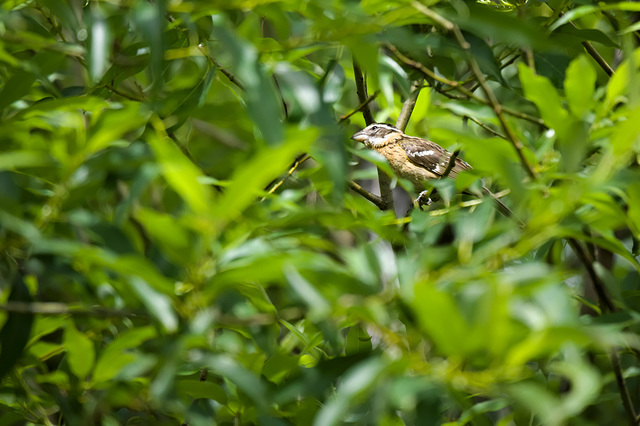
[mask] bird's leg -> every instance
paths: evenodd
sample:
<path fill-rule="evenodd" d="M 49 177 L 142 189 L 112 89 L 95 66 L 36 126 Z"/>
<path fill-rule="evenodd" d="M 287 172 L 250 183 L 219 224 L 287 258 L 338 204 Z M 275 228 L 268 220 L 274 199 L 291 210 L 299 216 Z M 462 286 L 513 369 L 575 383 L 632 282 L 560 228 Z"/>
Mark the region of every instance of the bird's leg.
<path fill-rule="evenodd" d="M 432 200 L 430 197 L 432 191 L 431 191 L 424 190 L 419 193 L 418 197 L 414 200 L 413 201 L 414 207 L 419 209 L 421 206 L 426 205 L 428 206 L 432 204 Z"/>

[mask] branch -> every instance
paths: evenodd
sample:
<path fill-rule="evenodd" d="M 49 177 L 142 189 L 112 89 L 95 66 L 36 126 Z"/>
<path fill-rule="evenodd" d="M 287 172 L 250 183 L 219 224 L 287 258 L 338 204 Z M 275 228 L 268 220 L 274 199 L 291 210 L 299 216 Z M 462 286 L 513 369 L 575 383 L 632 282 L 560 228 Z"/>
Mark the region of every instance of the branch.
<path fill-rule="evenodd" d="M 613 69 L 599 53 L 593 46 L 590 42 L 585 40 L 581 42 L 581 43 L 585 49 L 605 72 L 610 77 L 616 73 Z M 571 21 L 572 26 L 577 29 L 577 27 L 575 23 Z M 564 15 L 560 12 L 560 16 Z"/>
<path fill-rule="evenodd" d="M 606 292 L 604 283 L 595 270 L 593 266 L 595 261 L 589 252 L 584 248 L 580 242 L 573 238 L 568 238 L 568 242 L 585 268 L 593 284 L 598 296 L 600 308 L 603 313 L 610 312 L 615 312 L 615 306 L 609 297 Z M 629 390 L 623 374 L 618 355 L 615 349 L 610 352 L 610 357 L 617 384 L 629 425 L 634 426 L 638 423 Z"/>
<path fill-rule="evenodd" d="M 353 67 L 355 79 L 357 94 L 361 104 L 364 104 L 362 110 L 363 117 L 367 126 L 375 122 L 367 101 L 368 97 L 366 83 L 361 69 L 355 60 L 353 62 Z"/>
<path fill-rule="evenodd" d="M 590 42 L 586 41 L 581 42 L 585 49 L 605 72 L 610 77 L 616 73 L 613 69 L 599 53 L 593 46 Z"/>
<path fill-rule="evenodd" d="M 446 178 L 449 174 L 455 165 L 456 159 L 458 158 L 460 151 L 460 149 L 456 149 L 452 154 L 450 158 L 444 173 L 443 172 L 442 178 Z"/>
<path fill-rule="evenodd" d="M 466 115 L 463 117 L 465 117 L 472 121 L 493 135 L 503 139 L 508 140 L 508 138 L 504 135 L 499 132 L 498 132 L 487 125 L 483 123 L 477 119 L 471 116 Z"/>
<path fill-rule="evenodd" d="M 404 102 L 395 127 L 399 129 L 404 132 L 413 111 L 422 87 L 422 82 L 414 83 L 411 91 L 408 98 Z"/>
<path fill-rule="evenodd" d="M 595 261 L 591 255 L 580 243 L 580 242 L 573 238 L 569 238 L 568 241 L 574 252 L 585 268 L 586 271 L 592 281 L 598 297 L 602 312 L 615 312 L 615 307 L 608 295 L 605 289 L 605 285 L 595 270 L 593 265 Z"/>
<path fill-rule="evenodd" d="M 117 88 L 111 84 L 108 83 L 104 83 L 103 87 L 107 88 L 110 91 L 126 99 L 138 102 L 143 102 L 145 101 L 143 97 L 138 97 L 134 95 L 131 95 Z"/>
<path fill-rule="evenodd" d="M 299 166 L 306 161 L 311 158 L 307 153 L 302 153 L 295 159 L 286 175 L 279 181 L 275 184 L 267 191 L 267 195 L 273 193 L 285 182 L 288 177 L 290 177 Z M 261 202 L 265 200 L 266 196 L 260 200 Z"/>
<path fill-rule="evenodd" d="M 59 315 L 77 315 L 97 317 L 101 318 L 120 317 L 135 317 L 142 318 L 147 315 L 131 312 L 112 310 L 101 307 L 93 307 L 71 306 L 60 303 L 50 302 L 36 302 L 30 303 L 13 301 L 4 304 L 0 304 L 0 311 L 15 313 L 28 314 Z"/>
<path fill-rule="evenodd" d="M 516 151 L 522 165 L 529 175 L 532 180 L 537 180 L 537 175 L 532 167 L 524 155 L 523 150 L 524 147 L 509 124 L 504 117 L 502 105 L 498 102 L 497 98 L 488 84 L 477 62 L 471 53 L 470 49 L 470 45 L 465 39 L 459 27 L 416 1 L 411 4 L 419 11 L 432 19 L 446 30 L 453 32 L 456 40 L 466 54 L 468 63 L 472 71 L 487 97 L 489 104 L 493 109 L 507 136 Z"/>
<path fill-rule="evenodd" d="M 456 112 L 452 110 L 448 110 L 454 115 L 462 117 L 464 119 L 468 119 L 472 121 L 482 128 L 484 129 L 495 136 L 496 136 L 503 139 L 507 139 L 508 138 L 504 135 L 485 124 L 476 118 L 472 116 L 463 114 L 456 113 Z"/>
<path fill-rule="evenodd" d="M 349 180 L 349 186 L 352 190 L 365 198 L 369 201 L 376 205 L 380 210 L 385 210 L 381 197 L 378 196 L 368 191 L 361 186 L 355 182 Z"/>
<path fill-rule="evenodd" d="M 622 370 L 617 352 L 613 349 L 610 354 L 610 357 L 616 380 L 622 398 L 622 402 L 627 418 L 629 426 L 636 426 L 638 423 L 630 393 L 626 382 L 623 376 Z"/>
<path fill-rule="evenodd" d="M 365 106 L 366 106 L 375 99 L 378 95 L 380 91 L 378 90 L 373 93 L 375 94 L 370 96 L 355 109 L 349 113 L 345 115 L 340 117 L 338 123 L 341 123 L 349 118 L 358 112 L 362 111 Z"/>
<path fill-rule="evenodd" d="M 504 131 L 514 147 L 522 165 L 529 175 L 532 180 L 537 180 L 537 174 L 524 155 L 523 149 L 524 147 L 509 124 L 504 116 L 502 107 L 486 80 L 477 62 L 470 52 L 470 46 L 464 37 L 459 27 L 454 26 L 454 34 L 459 44 L 465 51 L 467 55 L 467 59 L 471 68 L 489 101 Z"/>
<path fill-rule="evenodd" d="M 419 71 L 429 78 L 436 80 L 451 87 L 452 88 L 459 91 L 470 98 L 486 105 L 491 105 L 489 101 L 480 97 L 465 87 L 463 83 L 447 79 L 447 78 L 436 74 L 422 64 L 407 57 L 400 53 L 395 46 L 389 44 L 385 45 L 396 55 L 396 57 L 409 66 Z M 521 119 L 529 121 L 542 126 L 546 126 L 544 122 L 541 118 L 531 116 L 509 108 L 501 106 L 501 110 L 505 113 Z M 465 99 L 448 93 L 448 89 L 440 89 L 434 86 L 434 89 L 443 95 L 453 99 Z"/>
<path fill-rule="evenodd" d="M 522 54 L 515 54 L 514 56 L 500 65 L 499 69 L 502 70 L 516 61 Z M 466 87 L 471 82 L 475 81 L 475 76 L 472 76 L 461 82 L 459 84 Z M 472 93 L 480 86 L 476 83 L 469 89 Z M 500 62 L 510 55 L 514 52 L 511 52 L 506 54 L 503 58 L 499 59 Z M 450 87 L 444 90 L 445 92 L 448 91 L 453 90 L 456 88 Z"/>
<path fill-rule="evenodd" d="M 242 84 L 240 80 L 232 73 L 225 68 L 219 65 L 215 58 L 209 55 L 208 51 L 204 45 L 200 44 L 199 43 L 198 48 L 206 58 L 210 61 L 213 66 L 217 67 L 220 71 L 222 73 L 228 78 L 230 82 L 234 84 L 242 90 L 245 90 L 244 84 Z"/>
<path fill-rule="evenodd" d="M 353 64 L 357 94 L 360 102 L 365 104 L 362 109 L 362 113 L 366 124 L 368 125 L 375 122 L 368 103 L 365 101 L 368 100 L 366 83 L 362 71 L 354 59 Z M 380 203 L 376 205 L 383 210 L 394 210 L 394 206 L 393 193 L 391 187 L 391 179 L 385 172 L 378 168 L 378 179 L 380 191 Z"/>

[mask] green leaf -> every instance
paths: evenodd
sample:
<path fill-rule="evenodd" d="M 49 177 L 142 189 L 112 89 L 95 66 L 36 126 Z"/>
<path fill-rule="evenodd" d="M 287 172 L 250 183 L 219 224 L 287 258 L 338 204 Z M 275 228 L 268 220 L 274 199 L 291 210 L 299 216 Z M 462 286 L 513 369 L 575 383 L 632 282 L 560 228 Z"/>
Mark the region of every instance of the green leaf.
<path fill-rule="evenodd" d="M 68 321 L 65 328 L 63 344 L 67 354 L 67 363 L 72 373 L 81 380 L 85 379 L 93 367 L 95 359 L 95 351 L 93 342 L 83 333 L 77 330 L 73 322 Z"/>
<path fill-rule="evenodd" d="M 15 74 L 5 82 L 4 86 L 0 92 L 0 111 L 3 110 L 12 103 L 28 94 L 31 88 L 38 77 L 45 77 L 59 68 L 59 66 L 63 59 L 63 56 L 54 52 L 45 50 L 37 53 L 31 59 L 28 64 L 27 70 L 16 70 Z"/>
<path fill-rule="evenodd" d="M 0 380 L 13 368 L 20 358 L 30 337 L 34 317 L 32 313 L 10 312 L 0 331 Z M 21 276 L 17 276 L 14 280 L 8 300 L 8 302 L 28 303 L 32 301 L 32 297 L 29 292 Z"/>
<path fill-rule="evenodd" d="M 178 318 L 173 308 L 172 300 L 167 296 L 153 289 L 149 284 L 139 277 L 133 276 L 128 279 L 132 288 L 142 302 L 156 319 L 163 327 L 166 332 L 171 333 L 175 332 L 178 327 Z"/>
<path fill-rule="evenodd" d="M 298 154 L 306 151 L 315 138 L 315 132 L 311 129 L 304 131 L 290 130 L 287 135 L 287 143 L 276 147 L 264 148 L 254 153 L 252 157 L 237 168 L 232 176 L 231 181 L 224 194 L 212 207 L 214 219 L 219 227 L 224 227 L 228 222 L 235 220 L 251 204 L 255 201 L 256 197 L 262 194 L 266 185 L 278 176 L 286 172 L 289 166 Z"/>
<path fill-rule="evenodd" d="M 552 31 L 561 26 L 567 23 L 585 16 L 600 10 L 615 10 L 636 11 L 640 11 L 640 4 L 632 2 L 619 2 L 621 3 L 603 4 L 598 6 L 586 5 L 577 7 L 566 12 L 555 22 L 549 27 L 549 31 Z"/>
<path fill-rule="evenodd" d="M 151 339 L 156 337 L 157 333 L 153 326 L 144 326 L 127 330 L 118 336 L 103 349 L 99 354 L 99 358 L 92 377 L 94 384 L 98 384 L 103 383 L 116 377 L 119 372 L 127 365 L 133 362 L 137 357 L 136 349 L 143 343 Z"/>
<path fill-rule="evenodd" d="M 564 84 L 565 92 L 571 110 L 576 117 L 583 118 L 589 113 L 592 108 L 594 103 L 593 98 L 597 75 L 589 59 L 585 55 L 581 55 L 572 61 L 567 70 Z"/>
<path fill-rule="evenodd" d="M 6 82 L 0 93 L 0 112 L 13 102 L 27 94 L 36 80 L 36 76 L 31 73 L 19 72 Z"/>
<path fill-rule="evenodd" d="M 616 69 L 616 73 L 610 79 L 606 89 L 605 99 L 603 105 L 604 113 L 607 113 L 613 109 L 617 103 L 624 101 L 629 94 L 629 89 L 638 86 L 635 84 L 631 84 L 634 80 L 635 76 L 640 65 L 640 48 L 638 48 Z"/>
<path fill-rule="evenodd" d="M 411 306 L 421 328 L 430 338 L 438 351 L 446 355 L 460 355 L 465 354 L 474 349 L 475 344 L 471 338 L 472 331 L 456 304 L 455 300 L 448 294 L 426 283 L 417 283 L 414 289 L 415 294 L 411 302 Z M 448 327 L 442 327 L 443 322 Z"/>
<path fill-rule="evenodd" d="M 0 171 L 5 170 L 11 170 L 34 167 L 41 167 L 51 165 L 52 163 L 51 157 L 43 152 L 31 151 L 9 151 L 11 152 L 0 153 Z"/>
<path fill-rule="evenodd" d="M 151 58 L 150 66 L 152 89 L 152 93 L 157 93 L 160 89 L 162 82 L 162 69 L 164 57 L 164 38 L 163 29 L 165 25 L 164 8 L 164 2 L 153 4 L 142 2 L 137 2 L 133 11 L 133 18 L 141 30 L 139 33 L 148 44 Z"/>
<path fill-rule="evenodd" d="M 220 21 L 214 27 L 214 33 L 224 47 L 231 55 L 235 73 L 242 83 L 244 88 L 243 96 L 246 102 L 246 109 L 254 124 L 264 140 L 272 147 L 282 143 L 284 135 L 282 121 L 282 105 L 278 97 L 272 78 L 268 76 L 264 67 L 259 61 L 257 53 L 254 46 L 240 39 L 231 31 L 223 26 Z"/>
<path fill-rule="evenodd" d="M 176 392 L 179 394 L 185 394 L 194 399 L 208 399 L 213 400 L 221 404 L 226 404 L 228 399 L 226 394 L 222 387 L 217 384 L 208 381 L 188 380 L 178 380 L 176 383 Z"/>
<path fill-rule="evenodd" d="M 191 253 L 192 245 L 191 247 L 192 240 L 188 231 L 173 217 L 167 214 L 154 211 L 150 209 L 142 208 L 136 210 L 134 215 L 140 222 L 149 235 L 170 258 L 180 263 L 187 263 Z"/>
<path fill-rule="evenodd" d="M 350 48 L 353 57 L 364 73 L 370 86 L 373 88 L 379 87 L 379 74 L 378 47 L 374 41 L 365 36 L 364 38 L 357 37 L 344 40 L 345 44 Z"/>
<path fill-rule="evenodd" d="M 214 356 L 209 356 L 205 361 L 206 366 L 215 374 L 219 375 L 232 382 L 249 397 L 258 408 L 265 408 L 269 400 L 266 385 L 260 380 L 258 376 L 238 363 L 237 360 L 225 355 L 216 355 Z"/>
<path fill-rule="evenodd" d="M 318 413 L 313 424 L 316 426 L 330 426 L 342 424 L 344 418 L 351 406 L 357 399 L 374 392 L 381 381 L 390 365 L 389 361 L 387 361 L 380 357 L 372 357 L 356 365 L 347 371 L 335 395 Z"/>
<path fill-rule="evenodd" d="M 363 327 L 359 325 L 355 325 L 350 328 L 347 334 L 345 353 L 347 355 L 352 355 L 364 352 L 370 352 L 372 349 L 372 339 L 367 332 Z"/>
<path fill-rule="evenodd" d="M 464 37 L 470 45 L 470 51 L 472 55 L 477 62 L 483 72 L 494 80 L 506 85 L 506 81 L 502 77 L 500 67 L 493 52 L 488 44 L 482 39 L 477 37 L 472 34 L 468 34 Z"/>
<path fill-rule="evenodd" d="M 627 214 L 629 219 L 635 226 L 636 238 L 640 238 L 640 183 L 634 183 L 627 186 L 628 202 L 628 206 L 629 206 Z"/>
<path fill-rule="evenodd" d="M 33 327 L 33 331 L 29 342 L 29 346 L 35 343 L 43 337 L 53 332 L 67 324 L 67 319 L 63 316 L 38 316 Z"/>
<path fill-rule="evenodd" d="M 473 33 L 477 36 L 507 43 L 521 47 L 533 47 L 539 49 L 546 49 L 550 44 L 546 38 L 541 36 L 541 30 L 538 26 L 534 25 L 533 20 L 527 20 L 519 19 L 514 15 L 494 10 L 473 2 L 464 5 L 470 9 L 465 13 L 448 16 L 462 28 Z"/>
<path fill-rule="evenodd" d="M 139 104 L 132 102 L 128 102 L 118 107 L 106 109 L 99 114 L 90 131 L 85 152 L 85 155 L 89 156 L 119 141 L 121 138 L 126 137 L 127 133 L 137 131 L 141 133 L 149 118 L 150 114 L 149 112 L 142 111 Z"/>
<path fill-rule="evenodd" d="M 601 31 L 593 29 L 578 29 L 571 25 L 566 25 L 559 29 L 553 33 L 553 38 L 562 38 L 556 36 L 560 35 L 575 38 L 576 42 L 593 41 L 601 44 L 607 47 L 616 48 L 620 46 L 604 33 Z"/>
<path fill-rule="evenodd" d="M 317 289 L 303 277 L 300 274 L 293 265 L 286 265 L 284 268 L 284 273 L 291 287 L 302 300 L 306 303 L 310 310 L 309 315 L 312 320 L 317 320 L 325 318 L 331 312 L 331 306 Z"/>
<path fill-rule="evenodd" d="M 203 185 L 199 182 L 202 172 L 185 156 L 171 139 L 167 135 L 163 124 L 156 116 L 152 120 L 155 129 L 154 133 L 150 134 L 147 140 L 153 149 L 161 168 L 163 175 L 167 181 L 173 188 L 185 201 L 195 213 L 204 215 L 209 211 L 213 202 L 213 195 L 209 187 Z"/>
<path fill-rule="evenodd" d="M 520 62 L 518 66 L 520 78 L 526 98 L 537 106 L 543 119 L 547 125 L 555 130 L 557 134 L 561 135 L 565 134 L 568 117 L 568 113 L 562 106 L 561 99 L 556 90 L 547 78 L 535 75 L 531 69 Z"/>
<path fill-rule="evenodd" d="M 512 347 L 509 352 L 506 362 L 507 365 L 516 366 L 521 366 L 533 359 L 555 353 L 564 345 L 571 343 L 581 346 L 586 346 L 592 343 L 591 337 L 583 330 L 572 327 L 551 327 L 530 334 L 522 341 Z"/>

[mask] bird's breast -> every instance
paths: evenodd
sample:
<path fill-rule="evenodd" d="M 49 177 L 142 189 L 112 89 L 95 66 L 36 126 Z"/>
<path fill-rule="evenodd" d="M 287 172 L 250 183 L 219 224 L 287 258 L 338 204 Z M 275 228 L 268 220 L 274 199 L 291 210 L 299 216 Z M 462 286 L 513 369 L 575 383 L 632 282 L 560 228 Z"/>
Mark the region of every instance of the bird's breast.
<path fill-rule="evenodd" d="M 376 149 L 379 152 L 386 157 L 392 169 L 399 177 L 411 181 L 416 187 L 416 189 L 420 189 L 424 187 L 425 180 L 433 179 L 438 177 L 423 168 L 415 165 L 408 158 L 404 149 L 397 144 L 392 143 Z"/>

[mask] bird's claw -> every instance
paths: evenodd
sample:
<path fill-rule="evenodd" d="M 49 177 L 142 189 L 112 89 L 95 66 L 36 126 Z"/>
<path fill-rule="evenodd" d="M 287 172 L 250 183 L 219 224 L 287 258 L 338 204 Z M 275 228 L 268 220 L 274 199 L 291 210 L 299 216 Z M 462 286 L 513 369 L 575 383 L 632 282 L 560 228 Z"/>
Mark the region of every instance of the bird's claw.
<path fill-rule="evenodd" d="M 421 206 L 426 205 L 428 206 L 432 204 L 432 200 L 429 196 L 429 192 L 425 190 L 421 192 L 415 200 L 413 200 L 414 205 L 416 208 L 420 208 Z"/>

